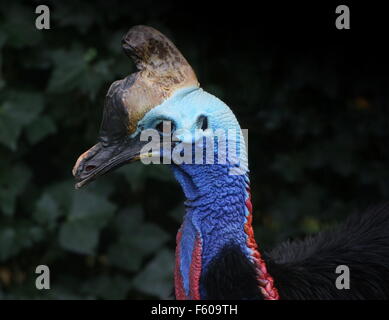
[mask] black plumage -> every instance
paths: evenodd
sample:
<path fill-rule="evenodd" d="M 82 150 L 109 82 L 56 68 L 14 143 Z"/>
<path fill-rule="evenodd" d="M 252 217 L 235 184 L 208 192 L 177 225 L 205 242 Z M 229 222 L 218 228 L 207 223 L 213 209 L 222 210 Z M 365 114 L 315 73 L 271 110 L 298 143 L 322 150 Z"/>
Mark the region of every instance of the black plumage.
<path fill-rule="evenodd" d="M 285 242 L 270 252 L 264 254 L 268 271 L 272 275 L 281 299 L 389 299 L 389 204 L 384 204 L 369 209 L 362 213 L 352 214 L 344 223 L 333 229 L 324 231 L 314 236 L 301 240 Z M 224 248 L 211 264 L 201 279 L 208 295 L 206 299 L 263 299 L 256 281 L 255 268 L 241 252 L 235 246 L 229 246 Z M 338 289 L 335 284 L 336 278 L 340 275 L 335 272 L 338 265 L 346 265 L 350 271 L 350 289 Z"/>
<path fill-rule="evenodd" d="M 263 298 L 258 288 L 257 277 L 254 265 L 246 257 L 237 246 L 231 245 L 223 248 L 220 252 L 217 257 L 212 260 L 207 270 L 202 276 L 200 280 L 204 287 L 206 294 L 205 299 L 212 300 L 218 299 L 227 300 L 254 300 L 263 299 Z"/>

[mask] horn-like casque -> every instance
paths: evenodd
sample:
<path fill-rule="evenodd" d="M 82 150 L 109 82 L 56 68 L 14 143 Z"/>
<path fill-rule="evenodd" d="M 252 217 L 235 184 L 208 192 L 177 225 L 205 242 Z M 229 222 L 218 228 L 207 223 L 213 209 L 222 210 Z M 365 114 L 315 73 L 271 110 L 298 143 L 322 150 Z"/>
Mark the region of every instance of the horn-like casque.
<path fill-rule="evenodd" d="M 93 173 L 98 171 L 96 163 L 112 155 L 113 151 L 118 152 L 117 146 L 136 131 L 138 122 L 142 119 L 147 112 L 171 96 L 176 90 L 187 87 L 200 87 L 193 70 L 186 60 L 170 40 L 158 31 L 148 26 L 135 26 L 129 30 L 122 40 L 122 47 L 125 53 L 134 60 L 138 71 L 121 80 L 116 81 L 111 85 L 105 98 L 103 117 L 99 137 L 99 142 L 80 156 L 73 169 L 73 174 L 79 182 L 75 186 L 80 187 L 91 180 Z"/>
<path fill-rule="evenodd" d="M 143 117 L 145 113 L 161 103 L 170 96 L 178 89 L 193 86 L 199 86 L 195 73 L 189 64 L 180 52 L 168 38 L 158 31 L 153 28 L 146 26 L 135 26 L 129 30 L 122 40 L 122 47 L 125 53 L 135 61 L 138 72 L 132 74 L 121 81 L 120 99 L 128 113 L 128 117 L 129 121 L 128 126 L 129 133 L 134 132 L 138 121 Z M 119 84 L 116 81 L 111 87 L 107 95 L 110 96 L 110 91 Z"/>

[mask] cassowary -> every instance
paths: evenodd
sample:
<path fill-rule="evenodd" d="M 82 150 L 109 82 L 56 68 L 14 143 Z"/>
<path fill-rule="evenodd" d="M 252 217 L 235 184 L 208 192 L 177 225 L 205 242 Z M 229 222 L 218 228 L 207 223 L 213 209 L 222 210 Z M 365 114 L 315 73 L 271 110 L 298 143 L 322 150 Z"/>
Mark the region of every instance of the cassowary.
<path fill-rule="evenodd" d="M 336 229 L 324 232 L 304 240 L 284 243 L 269 253 L 260 253 L 253 234 L 252 215 L 246 148 L 242 131 L 233 113 L 226 104 L 200 88 L 194 71 L 170 40 L 152 27 L 137 26 L 130 29 L 121 42 L 124 52 L 135 61 L 137 72 L 112 84 L 107 93 L 98 143 L 79 157 L 73 169 L 77 188 L 126 163 L 159 159 L 164 163 L 170 163 L 175 177 L 182 187 L 185 197 L 186 214 L 176 237 L 175 294 L 177 299 L 382 299 L 389 298 L 389 206 L 382 205 L 373 208 L 362 214 L 354 214 L 342 225 Z M 338 266 L 348 267 L 349 282 L 347 286 L 337 287 Z M 152 135 L 142 139 L 142 134 L 152 129 L 158 137 L 166 140 L 157 147 L 147 148 Z M 216 131 L 233 133 L 228 135 L 223 149 L 223 140 L 216 140 Z M 182 154 L 186 152 L 186 159 L 182 160 Z"/>

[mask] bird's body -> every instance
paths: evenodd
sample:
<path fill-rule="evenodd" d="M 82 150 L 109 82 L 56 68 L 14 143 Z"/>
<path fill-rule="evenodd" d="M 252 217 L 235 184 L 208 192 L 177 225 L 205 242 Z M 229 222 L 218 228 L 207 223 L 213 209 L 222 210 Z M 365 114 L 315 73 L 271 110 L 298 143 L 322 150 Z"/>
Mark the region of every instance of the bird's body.
<path fill-rule="evenodd" d="M 176 297 L 183 299 L 193 299 L 208 298 L 207 290 L 203 284 L 205 280 L 209 266 L 227 246 L 240 251 L 246 260 L 253 264 L 259 279 L 263 282 L 261 287 L 264 294 L 270 298 L 277 298 L 277 293 L 272 285 L 265 287 L 271 280 L 267 273 L 263 271 L 266 267 L 257 250 L 251 224 L 252 214 L 245 144 L 243 142 L 241 129 L 237 120 L 228 107 L 220 100 L 199 88 L 192 88 L 185 90 L 180 90 L 171 98 L 145 115 L 140 125 L 148 128 L 152 122 L 148 120 L 162 117 L 162 115 L 170 119 L 175 119 L 175 126 L 186 130 L 188 141 L 183 137 L 179 138 L 190 146 L 192 142 L 192 134 L 197 127 L 191 119 L 197 119 L 201 116 L 205 116 L 209 119 L 207 130 L 214 132 L 221 129 L 230 131 L 230 135 L 226 145 L 236 145 L 239 152 L 231 153 L 215 144 L 212 150 L 212 157 L 204 158 L 204 164 L 185 163 L 180 165 L 172 164 L 173 173 L 180 184 L 186 197 L 186 211 L 183 223 L 177 236 L 176 262 L 175 279 Z M 199 150 L 201 155 L 206 142 L 199 139 L 195 144 L 194 151 Z M 213 164 L 206 164 L 205 160 L 213 159 Z M 242 169 L 238 174 L 234 174 L 233 169 Z M 207 107 L 199 109 L 199 104 Z M 182 105 L 187 106 L 183 110 Z"/>
<path fill-rule="evenodd" d="M 274 280 L 274 284 L 279 294 L 279 299 L 286 300 L 348 300 L 371 299 L 389 299 L 389 237 L 388 233 L 389 223 L 389 205 L 382 205 L 370 209 L 363 213 L 352 214 L 346 222 L 333 229 L 322 232 L 312 237 L 283 243 L 268 253 L 262 254 L 268 271 Z M 242 290 L 242 283 L 248 284 L 253 282 L 253 274 L 244 261 L 244 257 L 236 250 L 226 249 L 215 261 L 209 279 L 203 284 L 213 292 L 208 298 L 215 299 L 265 299 L 262 294 L 255 296 L 254 291 Z M 336 282 L 340 274 L 336 272 L 339 265 L 348 267 L 350 276 L 349 287 L 345 288 L 337 288 Z M 239 283 L 235 283 L 230 279 L 239 279 Z M 228 275 L 224 278 L 222 274 Z M 239 270 L 236 266 L 241 266 Z"/>
<path fill-rule="evenodd" d="M 372 207 L 364 212 L 351 213 L 345 222 L 336 227 L 300 241 L 287 242 L 283 243 L 266 255 L 266 259 L 269 270 L 275 280 L 275 284 L 279 291 L 281 299 L 389 299 L 389 204 L 383 204 Z M 349 289 L 337 289 L 336 280 L 341 274 L 335 272 L 340 265 L 348 267 L 350 279 L 349 284 Z"/>
<path fill-rule="evenodd" d="M 123 47 L 126 53 L 134 57 L 140 71 L 112 85 L 107 95 L 102 128 L 99 143 L 79 157 L 73 171 L 79 187 L 124 163 L 147 158 L 151 154 L 170 162 L 175 176 L 182 188 L 186 198 L 185 204 L 186 210 L 182 225 L 177 235 L 175 274 L 175 293 L 177 299 L 271 299 L 389 299 L 389 206 L 382 206 L 369 210 L 364 214 L 352 215 L 348 221 L 337 229 L 321 233 L 315 237 L 299 241 L 284 243 L 269 253 L 261 254 L 255 241 L 252 225 L 252 211 L 247 153 L 243 133 L 235 116 L 227 105 L 199 87 L 193 71 L 172 43 L 156 30 L 148 27 L 139 26 L 130 30 L 123 40 Z M 168 121 L 172 130 L 169 134 L 176 138 L 167 148 L 165 143 L 156 149 L 147 149 L 147 143 L 141 139 L 142 133 L 150 129 L 157 131 L 156 137 L 166 137 L 166 132 L 160 129 L 162 121 Z M 336 272 L 339 266 L 348 267 L 350 277 L 349 288 L 337 288 L 336 279 L 340 276 Z M 224 133 L 224 139 L 219 140 L 218 132 Z"/>
<path fill-rule="evenodd" d="M 269 253 L 261 255 L 255 241 L 251 226 L 252 212 L 248 169 L 243 166 L 244 173 L 237 175 L 230 175 L 230 169 L 237 166 L 228 161 L 231 155 L 227 153 L 226 164 L 188 164 L 172 165 L 173 172 L 186 197 L 186 212 L 177 239 L 175 281 L 176 297 L 182 299 L 364 299 L 389 298 L 389 206 L 382 205 L 360 214 L 351 214 L 348 220 L 337 228 L 329 230 L 303 240 L 283 243 Z M 241 131 L 236 119 L 223 102 L 198 88 L 181 91 L 145 115 L 142 124 L 162 115 L 182 121 L 176 121 L 176 125 L 181 128 L 187 123 L 193 124 L 187 118 L 197 118 L 201 114 L 206 114 L 209 119 L 209 128 L 216 131 L 221 128 Z M 350 272 L 350 288 L 337 288 L 336 279 L 341 275 L 336 272 L 338 266 L 347 266 Z M 245 146 L 240 144 L 241 151 L 245 158 Z M 218 149 L 215 145 L 214 156 L 218 157 Z M 208 107 L 199 110 L 198 105 L 204 105 Z M 188 131 L 194 129 L 189 125 Z M 185 104 L 185 109 L 179 108 Z"/>

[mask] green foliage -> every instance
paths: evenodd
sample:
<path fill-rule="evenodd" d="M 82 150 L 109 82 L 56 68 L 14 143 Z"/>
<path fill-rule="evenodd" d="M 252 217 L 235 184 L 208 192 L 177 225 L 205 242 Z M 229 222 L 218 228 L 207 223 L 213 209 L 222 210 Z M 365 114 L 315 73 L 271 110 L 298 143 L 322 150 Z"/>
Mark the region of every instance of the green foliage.
<path fill-rule="evenodd" d="M 8 216 L 13 215 L 14 211 L 16 197 L 20 195 L 24 190 L 27 183 L 30 178 L 31 174 L 30 170 L 26 167 L 22 165 L 15 165 L 10 168 L 2 167 L 2 173 L 0 177 L 0 204 L 3 214 Z"/>
<path fill-rule="evenodd" d="M 171 293 L 172 278 L 174 231 L 179 224 L 168 218 L 165 225 L 158 225 L 151 207 L 144 203 L 150 183 L 172 183 L 170 172 L 162 166 L 148 170 L 138 165 L 125 168 L 84 190 L 75 190 L 71 175 L 71 169 L 78 155 L 93 143 L 97 135 L 104 96 L 111 82 L 130 73 L 133 67 L 120 50 L 120 37 L 137 20 L 118 9 L 105 13 L 104 3 L 100 0 L 95 12 L 102 12 L 112 19 L 122 20 L 122 28 L 103 26 L 98 17 L 91 14 L 94 5 L 85 5 L 81 11 L 77 2 L 49 3 L 52 15 L 52 29 L 48 32 L 35 30 L 35 5 L 28 2 L 0 6 L 0 237 L 0 297 L 6 299 L 18 298 L 47 299 L 110 299 L 166 297 Z M 39 264 L 49 264 L 52 278 L 51 291 L 38 291 L 35 287 L 35 267 Z M 140 286 L 139 277 L 153 283 L 153 289 Z M 154 272 L 160 262 L 164 264 L 160 272 Z M 168 208 L 157 214 L 169 216 Z M 148 10 L 146 4 L 138 12 Z"/>
<path fill-rule="evenodd" d="M 169 238 L 168 234 L 155 224 L 144 222 L 140 208 L 134 208 L 129 210 L 125 210 L 118 215 L 114 222 L 114 232 L 118 240 L 108 248 L 108 261 L 113 265 L 124 270 L 133 271 L 138 271 L 142 264 L 143 259 L 149 255 L 154 253 L 164 245 Z"/>
<path fill-rule="evenodd" d="M 15 150 L 17 146 L 17 141 L 23 129 L 35 120 L 43 109 L 43 96 L 38 93 L 12 91 L 8 91 L 3 100 L 0 110 L 0 142 L 8 147 L 12 150 Z"/>
<path fill-rule="evenodd" d="M 153 260 L 134 278 L 133 285 L 134 287 L 158 298 L 165 299 L 169 297 L 171 293 L 171 289 L 170 285 L 173 280 L 173 267 L 170 262 L 174 259 L 173 252 L 169 251 L 165 249 L 159 252 Z"/>
<path fill-rule="evenodd" d="M 279 241 L 316 232 L 341 220 L 352 211 L 389 198 L 389 153 L 387 148 L 389 121 L 387 83 L 375 75 L 381 72 L 381 67 L 368 59 L 339 68 L 338 62 L 343 60 L 323 51 L 316 57 L 307 53 L 286 51 L 280 54 L 273 48 L 265 46 L 243 50 L 244 39 L 235 39 L 239 45 L 218 48 L 218 39 L 196 28 L 186 29 L 165 15 L 175 9 L 164 2 L 116 2 L 46 1 L 51 9 L 51 30 L 35 30 L 35 1 L 0 4 L 0 299 L 114 299 L 171 298 L 175 237 L 183 212 L 182 195 L 167 167 L 136 164 L 124 167 L 92 184 L 82 191 L 75 191 L 71 175 L 71 169 L 78 155 L 94 143 L 98 132 L 104 97 L 112 81 L 122 78 L 133 71 L 134 67 L 120 49 L 120 39 L 130 26 L 141 23 L 155 26 L 172 38 L 194 67 L 204 88 L 227 102 L 235 112 L 243 128 L 249 128 L 249 151 L 256 236 L 262 247 L 267 248 Z M 52 277 L 51 290 L 35 290 L 35 267 L 40 264 L 49 264 Z M 355 68 L 363 63 L 364 68 Z"/>

